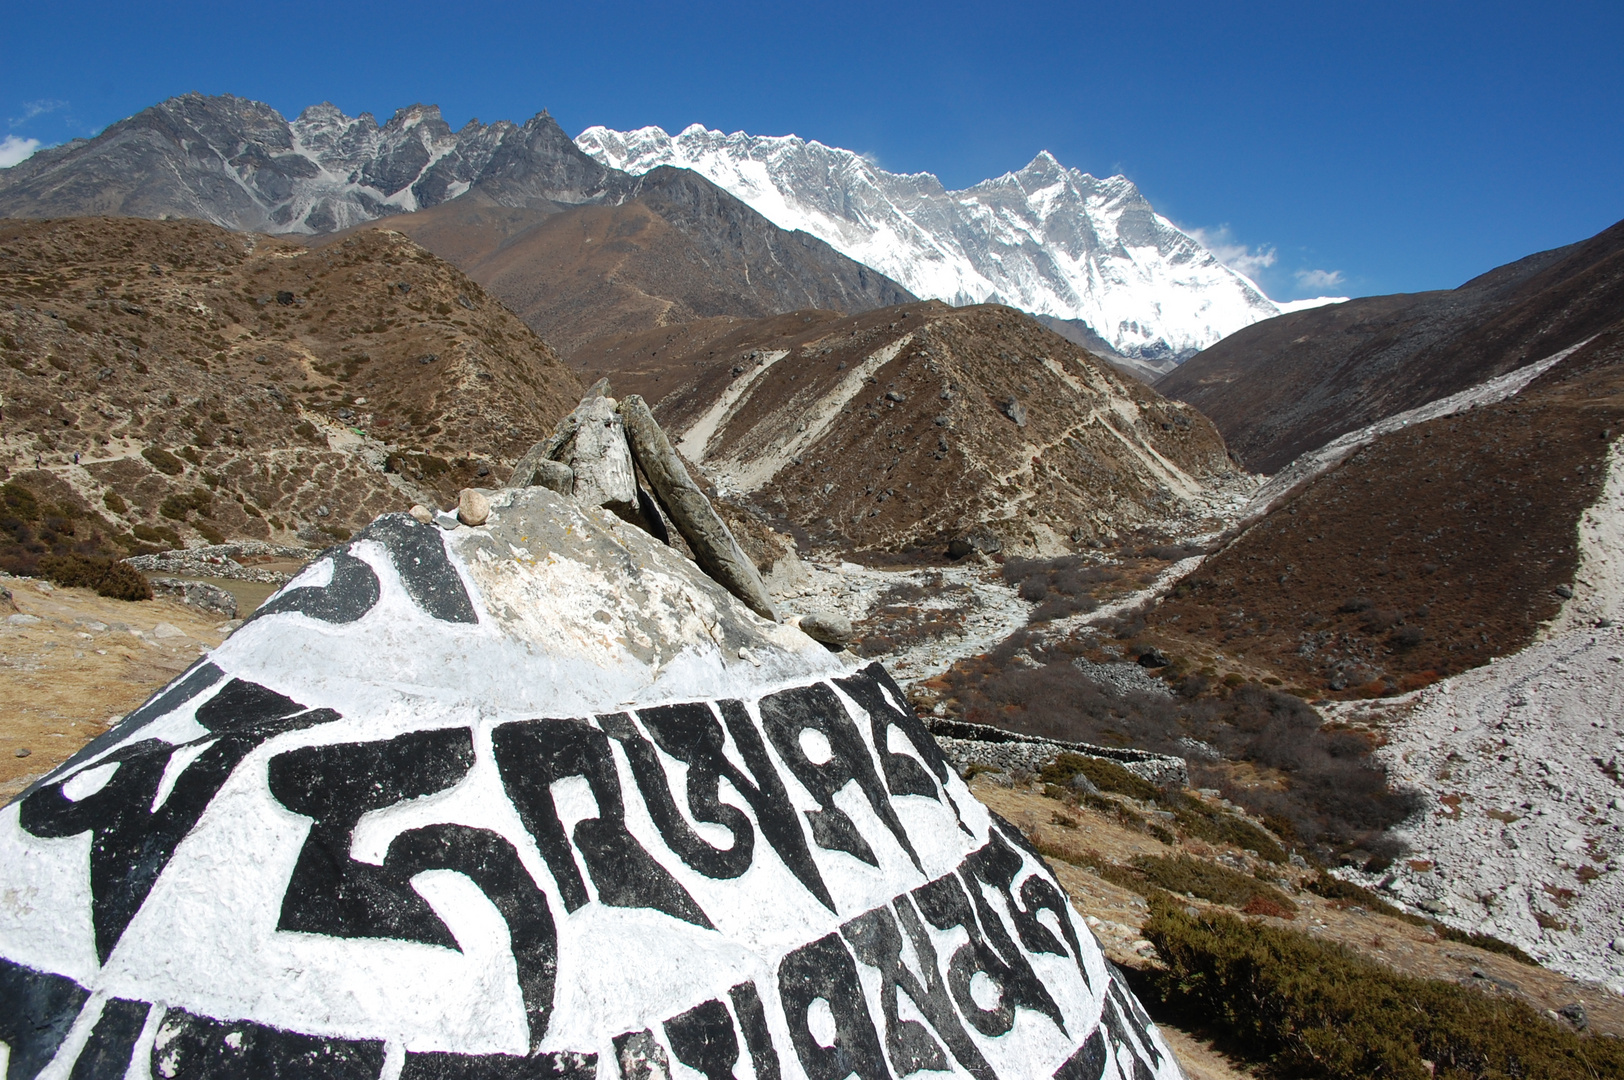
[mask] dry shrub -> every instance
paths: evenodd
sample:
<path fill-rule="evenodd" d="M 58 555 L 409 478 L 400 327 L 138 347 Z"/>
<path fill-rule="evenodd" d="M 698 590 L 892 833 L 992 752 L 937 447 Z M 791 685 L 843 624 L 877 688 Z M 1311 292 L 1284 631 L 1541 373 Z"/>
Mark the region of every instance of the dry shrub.
<path fill-rule="evenodd" d="M 1095 682 L 1071 663 L 1069 654 L 1034 646 L 1025 635 L 1016 635 L 983 657 L 956 665 L 945 677 L 951 696 L 961 704 L 965 720 L 1061 741 L 1134 748 L 1185 756 L 1180 740 L 1190 738 L 1213 745 L 1228 762 L 1247 762 L 1279 774 L 1281 786 L 1240 786 L 1224 766 L 1190 761 L 1193 780 L 1199 785 L 1221 788 L 1223 795 L 1259 819 L 1273 818 L 1289 828 L 1306 852 L 1322 862 L 1348 861 L 1377 867 L 1397 856 L 1401 848 L 1385 831 L 1406 818 L 1417 806 L 1415 795 L 1393 791 L 1369 741 L 1358 733 L 1325 729 L 1320 716 L 1298 697 L 1257 684 L 1243 683 L 1221 697 L 1204 696 L 1193 685 L 1187 698 L 1124 691 Z M 1037 668 L 1011 662 L 1015 653 L 1024 651 L 1041 662 Z M 1263 852 L 1267 849 L 1255 838 L 1225 840 Z"/>
<path fill-rule="evenodd" d="M 1001 568 L 1005 582 L 1015 588 L 1022 600 L 1041 605 L 1030 615 L 1031 621 L 1049 621 L 1073 614 L 1091 612 L 1100 606 L 1092 593 L 1097 586 L 1118 580 L 1123 576 L 1113 569 L 1095 566 L 1081 556 L 1066 556 L 1048 560 L 1008 559 Z"/>
<path fill-rule="evenodd" d="M 1293 919 L 1298 908 L 1283 892 L 1250 876 L 1217 864 L 1186 855 L 1168 856 L 1141 856 L 1132 859 L 1132 868 L 1140 873 L 1148 884 L 1172 893 L 1186 894 L 1242 909 L 1256 901 L 1261 901 L 1271 909 L 1266 913 Z"/>
<path fill-rule="evenodd" d="M 1624 1075 L 1624 1040 L 1579 1034 L 1542 1016 L 1519 1000 L 1492 997 L 1451 983 L 1399 975 L 1342 947 L 1297 932 L 1218 913 L 1190 916 L 1166 896 L 1154 896 L 1144 932 L 1166 967 L 1150 972 L 1139 988 L 1153 1010 L 1170 1018 L 1187 1017 L 1219 1035 L 1222 1045 L 1246 1059 L 1267 1062 L 1272 1075 L 1346 1080 L 1382 1077 L 1448 1080 L 1502 1080 L 1515 1076 L 1579 1080 Z"/>
<path fill-rule="evenodd" d="M 126 553 L 107 538 L 112 531 L 100 516 L 86 506 L 72 503 L 75 496 L 59 493 L 62 504 L 49 502 L 32 489 L 15 481 L 0 486 L 0 569 L 18 576 L 34 576 L 40 573 L 40 561 L 51 556 L 96 558 L 111 562 Z"/>
<path fill-rule="evenodd" d="M 1106 759 L 1064 751 L 1043 765 L 1039 775 L 1047 783 L 1065 787 L 1075 776 L 1081 775 L 1102 791 L 1116 792 L 1146 801 L 1158 799 L 1160 792 L 1156 786 L 1120 765 Z"/>
<path fill-rule="evenodd" d="M 185 464 L 173 454 L 159 447 L 149 446 L 142 450 L 141 455 L 155 468 L 166 475 L 175 476 L 184 472 Z"/>
<path fill-rule="evenodd" d="M 145 577 L 124 563 L 105 557 L 71 554 L 49 555 L 39 558 L 37 570 L 40 575 L 64 587 L 89 587 L 104 597 L 133 601 L 152 599 L 152 590 Z"/>

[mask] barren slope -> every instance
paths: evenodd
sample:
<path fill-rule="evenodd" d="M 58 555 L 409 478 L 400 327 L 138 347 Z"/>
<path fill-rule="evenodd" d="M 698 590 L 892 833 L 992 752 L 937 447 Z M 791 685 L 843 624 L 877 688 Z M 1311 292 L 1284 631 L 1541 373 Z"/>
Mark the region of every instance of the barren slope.
<path fill-rule="evenodd" d="M 1149 615 L 1150 636 L 1171 655 L 1197 656 L 1214 647 L 1314 692 L 1377 695 L 1420 686 L 1526 647 L 1575 585 L 1580 517 L 1601 495 L 1606 452 L 1624 426 L 1624 326 L 1602 334 L 1508 400 L 1383 435 L 1341 465 L 1318 477 L 1207 562 Z"/>
<path fill-rule="evenodd" d="M 1204 516 L 1215 488 L 1240 481 L 1213 427 L 1196 410 L 1166 400 L 1013 309 L 991 304 L 959 309 L 929 301 L 844 317 L 825 311 L 803 311 L 749 323 L 718 320 L 599 342 L 575 357 L 584 377 L 610 374 L 618 392 L 647 395 L 685 455 L 702 464 L 722 490 L 743 496 L 807 532 L 812 541 L 889 552 L 984 533 L 1011 550 L 1057 552 L 1139 527 L 1164 528 Z"/>
<path fill-rule="evenodd" d="M 488 204 L 478 192 L 427 211 L 389 219 L 387 227 L 407 233 L 478 280 L 567 357 L 591 339 L 715 316 L 760 317 L 809 306 L 856 312 L 912 300 L 907 290 L 804 233 L 784 231 L 695 173 L 664 167 L 630 182 L 623 201 L 558 209 L 545 207 L 516 210 Z"/>
<path fill-rule="evenodd" d="M 1295 458 L 1343 433 L 1456 392 L 1579 343 L 1615 321 L 1624 309 L 1624 226 L 1622 222 L 1579 244 L 1526 257 L 1448 291 L 1375 297 L 1280 316 L 1246 328 L 1201 353 L 1157 382 L 1159 391 L 1195 405 L 1213 419 L 1235 453 L 1249 468 L 1272 473 Z"/>
<path fill-rule="evenodd" d="M 0 460 L 14 478 L 64 506 L 105 511 L 118 531 L 140 527 L 146 542 L 174 542 L 197 534 L 324 542 L 418 496 L 443 500 L 484 471 L 500 471 L 547 431 L 579 396 L 579 385 L 552 350 L 474 282 L 398 234 L 372 230 L 314 252 L 295 243 L 193 223 L 110 218 L 0 224 L 0 391 L 5 397 Z"/>

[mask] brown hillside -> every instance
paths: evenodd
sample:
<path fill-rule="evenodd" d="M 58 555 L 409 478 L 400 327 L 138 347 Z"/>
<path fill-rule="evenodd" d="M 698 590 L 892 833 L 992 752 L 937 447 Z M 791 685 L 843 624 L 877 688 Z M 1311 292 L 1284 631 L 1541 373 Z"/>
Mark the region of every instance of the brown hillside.
<path fill-rule="evenodd" d="M 904 288 L 806 234 L 779 229 L 738 200 L 688 170 L 663 168 L 629 181 L 625 201 L 578 206 L 510 209 L 470 196 L 369 227 L 401 230 L 477 279 L 566 357 L 592 339 L 718 316 L 757 318 L 808 306 L 858 312 L 914 299 Z"/>
<path fill-rule="evenodd" d="M 1015 309 L 994 305 L 957 308 L 928 301 L 846 317 L 827 311 L 802 311 L 752 322 L 717 319 L 596 342 L 575 358 L 585 379 L 608 374 L 618 394 L 643 393 L 684 454 L 703 465 L 720 488 L 805 531 L 813 542 L 880 551 L 935 546 L 976 533 L 995 535 L 1008 550 L 1056 553 L 1140 527 L 1163 528 L 1203 516 L 1210 487 L 1235 478 L 1221 440 L 1205 417 L 1120 374 Z"/>
<path fill-rule="evenodd" d="M 1227 658 L 1215 666 L 1269 672 L 1316 693 L 1379 694 L 1418 686 L 1524 648 L 1562 603 L 1558 589 L 1572 582 L 1577 561 L 1577 522 L 1601 492 L 1608 446 L 1624 428 L 1624 325 L 1607 332 L 1507 401 L 1422 424 L 1379 438 L 1347 461 L 1316 479 L 1207 562 L 1149 614 L 1145 640 L 1196 665 L 1212 662 L 1215 647 Z"/>
<path fill-rule="evenodd" d="M 59 502 L 102 511 L 126 542 L 170 543 L 199 536 L 321 542 L 421 497 L 445 501 L 480 472 L 500 471 L 545 433 L 579 396 L 578 382 L 547 345 L 464 274 L 395 232 L 369 231 L 316 251 L 291 242 L 194 223 L 92 218 L 0 224 L 0 387 L 5 399 L 0 461 L 19 479 Z M 38 460 L 50 475 L 18 476 Z"/>
<path fill-rule="evenodd" d="M 1233 450 L 1251 469 L 1273 473 L 1299 455 L 1344 433 L 1448 395 L 1580 343 L 1614 322 L 1624 310 L 1624 221 L 1587 240 L 1500 267 L 1453 290 L 1366 298 L 1270 319 L 1239 331 L 1191 359 L 1155 384 L 1162 393 L 1192 403 L 1213 419 Z"/>

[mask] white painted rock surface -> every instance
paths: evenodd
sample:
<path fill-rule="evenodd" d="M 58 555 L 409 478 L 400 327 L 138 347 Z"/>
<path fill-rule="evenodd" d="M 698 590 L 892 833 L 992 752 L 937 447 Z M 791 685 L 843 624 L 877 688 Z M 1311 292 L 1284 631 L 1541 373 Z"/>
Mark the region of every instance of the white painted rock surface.
<path fill-rule="evenodd" d="M 795 629 L 765 622 L 643 531 L 539 487 L 496 494 L 486 526 L 449 531 L 391 514 L 311 565 L 210 656 L 0 813 L 0 1063 L 8 1077 L 512 1077 L 869 1080 L 929 1071 L 976 1078 L 1178 1077 L 1177 1065 L 1037 856 L 968 793 L 877 664 L 857 671 Z"/>

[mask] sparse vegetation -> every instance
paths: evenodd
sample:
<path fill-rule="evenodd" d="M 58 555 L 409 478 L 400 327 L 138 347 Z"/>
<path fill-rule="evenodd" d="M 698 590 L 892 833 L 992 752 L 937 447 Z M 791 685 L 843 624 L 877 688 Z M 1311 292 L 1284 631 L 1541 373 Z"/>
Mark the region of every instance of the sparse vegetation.
<path fill-rule="evenodd" d="M 1165 676 L 1181 691 L 1175 696 L 1123 691 L 1094 681 L 1070 662 L 1075 644 L 1040 645 L 1029 636 L 1019 634 L 983 657 L 957 663 L 938 684 L 967 720 L 1059 740 L 1138 748 L 1187 756 L 1196 785 L 1215 788 L 1313 859 L 1328 864 L 1345 861 L 1378 868 L 1401 850 L 1385 831 L 1411 814 L 1416 796 L 1390 790 L 1384 769 L 1372 758 L 1373 742 L 1364 733 L 1325 727 L 1317 713 L 1297 696 L 1239 679 L 1213 687 L 1207 677 L 1184 675 L 1181 663 L 1169 663 Z M 1212 818 L 1197 800 L 1166 803 L 1187 833 L 1257 851 L 1261 857 L 1281 861 L 1287 853 L 1254 826 L 1238 818 Z M 1192 757 L 1181 739 L 1207 744 L 1221 760 L 1205 761 Z M 1035 659 L 1039 666 L 1010 662 L 1018 651 Z"/>
<path fill-rule="evenodd" d="M 1455 984 L 1403 976 L 1346 950 L 1293 931 L 1214 912 L 1190 915 L 1164 894 L 1151 897 L 1151 916 L 1143 931 L 1165 966 L 1146 975 L 1142 989 L 1153 1007 L 1198 1023 L 1243 1057 L 1264 1063 L 1273 1076 L 1353 1080 L 1379 1076 L 1450 1080 L 1498 1080 L 1515 1076 L 1583 1080 L 1624 1075 L 1624 1040 L 1583 1036 L 1539 1015 L 1518 1000 L 1492 998 Z"/>
<path fill-rule="evenodd" d="M 133 601 L 148 600 L 153 596 L 150 585 L 141 574 L 122 562 L 106 557 L 70 554 L 46 555 L 39 559 L 37 570 L 39 575 L 65 587 L 88 587 L 109 598 Z"/>

